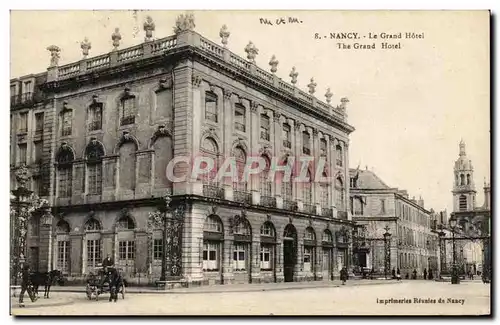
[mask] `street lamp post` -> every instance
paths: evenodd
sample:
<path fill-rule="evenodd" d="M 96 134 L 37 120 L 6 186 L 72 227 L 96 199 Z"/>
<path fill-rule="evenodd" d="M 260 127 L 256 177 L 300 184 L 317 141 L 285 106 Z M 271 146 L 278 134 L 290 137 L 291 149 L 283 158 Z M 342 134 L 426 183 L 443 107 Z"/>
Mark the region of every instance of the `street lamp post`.
<path fill-rule="evenodd" d="M 389 271 L 391 266 L 390 263 L 391 263 L 390 258 L 391 260 L 390 253 L 390 249 L 391 235 L 389 232 L 390 228 L 387 226 L 384 228 L 385 232 L 383 235 L 384 239 L 384 255 L 385 259 L 384 264 L 384 276 L 386 280 L 387 278 L 387 274 Z"/>
<path fill-rule="evenodd" d="M 456 262 L 456 256 L 455 235 L 455 231 L 457 224 L 457 220 L 453 218 L 449 221 L 452 232 L 452 248 L 453 252 L 452 257 L 453 258 L 452 262 L 452 266 L 451 283 L 454 284 L 458 284 L 460 283 L 460 279 L 459 279 L 457 267 Z"/>
<path fill-rule="evenodd" d="M 27 170 L 25 166 L 22 166 L 15 171 L 15 175 L 18 186 L 12 193 L 14 197 L 13 207 L 11 207 L 11 214 L 10 218 L 11 224 L 11 280 L 14 285 L 17 286 L 20 272 L 25 262 L 26 250 L 27 220 L 29 216 L 27 209 L 28 201 L 32 193 L 26 186 L 28 179 Z"/>

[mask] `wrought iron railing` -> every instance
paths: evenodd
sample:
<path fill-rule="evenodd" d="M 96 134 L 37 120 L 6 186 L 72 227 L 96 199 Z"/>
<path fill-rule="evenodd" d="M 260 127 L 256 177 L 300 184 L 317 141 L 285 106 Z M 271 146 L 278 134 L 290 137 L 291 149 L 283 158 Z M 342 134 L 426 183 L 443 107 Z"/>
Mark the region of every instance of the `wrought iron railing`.
<path fill-rule="evenodd" d="M 206 197 L 210 197 L 215 198 L 224 199 L 224 189 L 216 185 L 204 184 L 203 187 L 203 195 Z"/>
<path fill-rule="evenodd" d="M 90 122 L 88 127 L 89 131 L 101 130 L 102 128 L 102 122 L 100 121 L 92 121 Z"/>
<path fill-rule="evenodd" d="M 297 203 L 294 201 L 284 200 L 283 203 L 283 209 L 287 210 L 296 211 L 297 209 Z"/>
<path fill-rule="evenodd" d="M 242 203 L 251 204 L 252 204 L 252 197 L 251 193 L 246 192 L 242 191 L 233 191 L 233 193 L 234 201 Z"/>
<path fill-rule="evenodd" d="M 291 148 L 291 142 L 288 140 L 283 140 L 283 146 L 286 148 Z"/>
<path fill-rule="evenodd" d="M 331 208 L 323 207 L 321 209 L 321 215 L 325 217 L 329 217 L 329 218 L 333 217 L 333 210 Z"/>
<path fill-rule="evenodd" d="M 307 147 L 303 147 L 303 153 L 307 155 L 310 155 L 311 151 L 310 148 Z"/>
<path fill-rule="evenodd" d="M 239 122 L 235 122 L 235 129 L 242 132 L 245 132 L 246 129 L 244 124 L 243 124 Z"/>
<path fill-rule="evenodd" d="M 276 206 L 276 198 L 271 196 L 261 196 L 260 199 L 260 205 L 264 206 L 269 207 L 275 208 Z"/>
<path fill-rule="evenodd" d="M 66 127 L 62 129 L 62 131 L 61 135 L 64 136 L 68 136 L 72 134 L 72 128 L 70 127 Z"/>
<path fill-rule="evenodd" d="M 314 205 L 308 204 L 304 204 L 303 207 L 304 212 L 308 213 L 309 214 L 316 214 L 316 206 Z"/>
<path fill-rule="evenodd" d="M 212 121 L 216 123 L 218 122 L 218 117 L 216 113 L 206 112 L 205 113 L 205 119 L 208 120 Z"/>
<path fill-rule="evenodd" d="M 120 121 L 120 125 L 122 126 L 125 125 L 134 124 L 135 122 L 135 116 L 125 116 L 127 117 L 122 117 Z"/>
<path fill-rule="evenodd" d="M 340 219 L 347 219 L 347 212 L 345 211 L 338 211 L 337 213 L 337 217 Z"/>
<path fill-rule="evenodd" d="M 269 131 L 261 131 L 260 136 L 260 138 L 265 140 L 268 141 L 270 140 L 270 135 Z"/>

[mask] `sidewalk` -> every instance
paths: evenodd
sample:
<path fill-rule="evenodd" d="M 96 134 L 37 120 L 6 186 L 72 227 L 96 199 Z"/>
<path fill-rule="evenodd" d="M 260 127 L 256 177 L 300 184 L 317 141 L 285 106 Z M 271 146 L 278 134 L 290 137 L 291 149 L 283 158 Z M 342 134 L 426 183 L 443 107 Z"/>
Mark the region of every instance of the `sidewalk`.
<path fill-rule="evenodd" d="M 24 307 L 19 306 L 19 297 L 11 297 L 10 302 L 11 309 L 33 308 L 46 307 L 53 307 L 69 305 L 73 304 L 73 300 L 66 297 L 52 297 L 49 299 L 43 298 L 39 298 L 36 302 L 32 302 L 27 295 L 24 298 Z"/>
<path fill-rule="evenodd" d="M 373 285 L 394 284 L 399 283 L 395 280 L 351 280 L 347 281 L 346 285 L 342 286 L 340 281 L 324 281 L 302 282 L 271 283 L 253 284 L 241 284 L 215 285 L 195 287 L 170 289 L 164 290 L 151 287 L 127 287 L 125 293 L 136 294 L 186 294 L 209 293 L 242 292 L 271 291 L 322 288 L 344 287 L 366 285 Z M 55 286 L 51 288 L 51 292 L 85 292 L 85 286 Z"/>

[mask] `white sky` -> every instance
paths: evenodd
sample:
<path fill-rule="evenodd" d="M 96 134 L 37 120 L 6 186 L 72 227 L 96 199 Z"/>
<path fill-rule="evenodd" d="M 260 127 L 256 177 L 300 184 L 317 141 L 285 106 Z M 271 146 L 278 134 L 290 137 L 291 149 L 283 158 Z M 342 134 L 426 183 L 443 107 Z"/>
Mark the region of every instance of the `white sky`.
<path fill-rule="evenodd" d="M 246 58 L 244 48 L 250 40 L 260 49 L 256 61 L 261 68 L 269 71 L 268 61 L 274 53 L 279 61 L 277 75 L 287 81 L 291 67 L 295 66 L 299 74 L 297 86 L 305 91 L 312 76 L 318 84 L 316 96 L 322 100 L 328 86 L 334 94 L 333 103 L 345 96 L 349 97 L 348 122 L 357 129 L 351 136 L 350 151 L 350 165 L 354 168 L 358 165 L 374 170 L 388 185 L 408 190 L 411 196 L 423 196 L 427 208 L 452 210 L 453 165 L 458 156 L 458 143 L 462 137 L 467 145 L 467 153 L 473 164 L 478 195 L 476 200 L 478 205 L 483 205 L 483 180 L 490 175 L 489 32 L 487 12 L 277 12 L 207 12 L 195 12 L 197 32 L 220 44 L 219 29 L 225 23 L 231 33 L 228 46 L 234 52 Z M 11 78 L 46 71 L 50 57 L 46 47 L 54 43 L 62 49 L 60 66 L 81 59 L 80 43 L 86 35 L 92 43 L 91 57 L 111 51 L 111 36 L 115 27 L 119 27 L 122 35 L 121 48 L 141 43 L 144 38 L 142 24 L 146 15 L 151 15 L 156 25 L 155 38 L 171 35 L 176 16 L 181 12 L 139 11 L 135 20 L 132 11 L 40 12 L 25 11 L 11 13 Z M 363 35 L 369 33 L 425 32 L 425 40 L 401 40 L 403 49 L 394 51 L 370 51 L 338 50 L 335 40 L 314 40 L 314 33 L 344 32 L 357 32 Z M 266 26 L 259 23 L 259 17 L 271 19 L 293 16 L 304 21 L 299 25 Z M 139 33 L 134 35 L 134 26 Z"/>

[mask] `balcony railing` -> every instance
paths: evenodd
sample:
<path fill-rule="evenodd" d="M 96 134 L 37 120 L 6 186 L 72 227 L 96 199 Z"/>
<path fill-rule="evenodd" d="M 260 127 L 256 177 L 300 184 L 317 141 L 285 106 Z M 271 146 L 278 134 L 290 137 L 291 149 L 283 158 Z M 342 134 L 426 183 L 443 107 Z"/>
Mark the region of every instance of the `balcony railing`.
<path fill-rule="evenodd" d="M 308 204 L 304 204 L 303 206 L 304 212 L 310 214 L 314 214 L 315 216 L 316 212 L 316 206 L 314 205 Z"/>
<path fill-rule="evenodd" d="M 261 196 L 260 199 L 260 205 L 264 206 L 269 207 L 275 208 L 276 206 L 276 199 L 275 197 L 267 196 Z"/>
<path fill-rule="evenodd" d="M 68 136 L 72 134 L 72 128 L 63 128 L 62 131 L 61 135 L 64 136 Z"/>
<path fill-rule="evenodd" d="M 135 122 L 135 116 L 126 116 L 121 118 L 120 123 L 121 126 L 125 125 L 134 124 Z"/>
<path fill-rule="evenodd" d="M 216 113 L 206 112 L 205 113 L 205 119 L 208 120 L 212 121 L 216 123 L 218 122 L 218 117 Z"/>
<path fill-rule="evenodd" d="M 283 209 L 292 211 L 296 211 L 297 209 L 297 203 L 294 201 L 284 200 L 283 203 Z"/>
<path fill-rule="evenodd" d="M 331 208 L 323 207 L 321 209 L 321 214 L 322 216 L 330 218 L 333 217 L 333 210 Z"/>
<path fill-rule="evenodd" d="M 345 211 L 338 211 L 337 213 L 337 217 L 340 219 L 347 219 L 347 212 Z"/>
<path fill-rule="evenodd" d="M 291 142 L 288 140 L 283 140 L 283 146 L 286 148 L 291 148 Z"/>
<path fill-rule="evenodd" d="M 103 129 L 102 128 L 102 122 L 100 121 L 92 121 L 89 123 L 88 130 L 90 131 L 94 131 Z"/>
<path fill-rule="evenodd" d="M 246 129 L 244 124 L 243 124 L 239 122 L 235 122 L 235 129 L 242 132 L 245 132 Z"/>
<path fill-rule="evenodd" d="M 269 131 L 261 131 L 260 136 L 260 138 L 265 140 L 268 141 L 270 140 L 270 136 Z"/>
<path fill-rule="evenodd" d="M 233 193 L 234 201 L 242 203 L 251 204 L 252 204 L 252 197 L 251 193 L 242 191 L 233 191 Z"/>
<path fill-rule="evenodd" d="M 203 187 L 203 195 L 206 197 L 210 197 L 215 198 L 224 199 L 224 189 L 215 185 L 204 184 Z"/>

